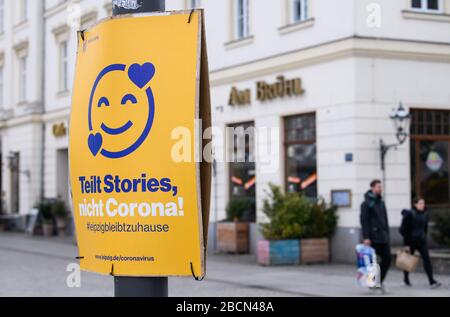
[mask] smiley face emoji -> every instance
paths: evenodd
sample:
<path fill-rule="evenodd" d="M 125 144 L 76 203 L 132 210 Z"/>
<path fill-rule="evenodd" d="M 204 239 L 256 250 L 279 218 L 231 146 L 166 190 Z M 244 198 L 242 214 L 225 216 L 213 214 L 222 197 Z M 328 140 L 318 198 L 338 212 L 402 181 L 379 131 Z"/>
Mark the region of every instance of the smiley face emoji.
<path fill-rule="evenodd" d="M 111 159 L 119 159 L 127 156 L 136 151 L 149 136 L 155 118 L 155 103 L 153 93 L 149 84 L 156 72 L 155 66 L 151 63 L 134 64 L 129 67 L 123 64 L 113 64 L 106 67 L 100 72 L 95 81 L 90 96 L 88 114 L 88 123 L 89 129 L 88 146 L 93 156 L 101 155 Z"/>

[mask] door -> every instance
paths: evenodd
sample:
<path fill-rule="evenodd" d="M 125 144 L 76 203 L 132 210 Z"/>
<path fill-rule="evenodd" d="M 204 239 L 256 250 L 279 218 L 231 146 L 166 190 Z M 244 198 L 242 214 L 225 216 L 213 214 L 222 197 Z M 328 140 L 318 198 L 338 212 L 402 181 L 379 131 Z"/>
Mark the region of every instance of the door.
<path fill-rule="evenodd" d="M 11 191 L 10 195 L 11 199 L 11 213 L 16 214 L 20 213 L 20 153 L 12 153 L 9 158 L 10 178 L 10 187 Z"/>
<path fill-rule="evenodd" d="M 449 157 L 450 145 L 450 111 L 438 110 L 412 110 L 411 143 L 411 162 L 412 198 L 421 197 L 425 199 L 428 205 L 434 208 L 450 208 L 450 177 L 449 173 L 450 167 Z"/>

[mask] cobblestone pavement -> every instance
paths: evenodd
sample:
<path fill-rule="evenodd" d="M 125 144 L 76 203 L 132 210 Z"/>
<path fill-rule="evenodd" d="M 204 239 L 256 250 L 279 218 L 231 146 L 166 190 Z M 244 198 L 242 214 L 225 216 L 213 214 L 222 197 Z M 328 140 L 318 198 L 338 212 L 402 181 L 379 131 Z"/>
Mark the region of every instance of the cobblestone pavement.
<path fill-rule="evenodd" d="M 249 256 L 211 255 L 208 259 L 208 277 L 202 282 L 197 282 L 190 278 L 169 278 L 170 296 L 181 297 L 193 297 L 200 296 L 223 297 L 332 296 L 377 296 L 357 286 L 355 282 L 355 268 L 350 265 L 341 265 L 337 264 L 310 266 L 286 267 L 261 267 L 255 264 L 255 257 Z M 32 238 L 19 234 L 0 233 L 0 296 L 61 296 L 66 297 L 77 296 L 113 296 L 113 278 L 82 272 L 81 288 L 68 288 L 66 281 L 68 276 L 67 267 L 73 261 L 78 252 L 72 240 L 60 238 Z M 386 284 L 388 294 L 383 296 L 450 296 L 450 276 L 436 276 L 443 283 L 443 287 L 437 290 L 429 290 L 424 274 L 412 274 L 413 288 L 408 288 L 402 285 L 402 273 L 393 269 L 389 274 Z"/>

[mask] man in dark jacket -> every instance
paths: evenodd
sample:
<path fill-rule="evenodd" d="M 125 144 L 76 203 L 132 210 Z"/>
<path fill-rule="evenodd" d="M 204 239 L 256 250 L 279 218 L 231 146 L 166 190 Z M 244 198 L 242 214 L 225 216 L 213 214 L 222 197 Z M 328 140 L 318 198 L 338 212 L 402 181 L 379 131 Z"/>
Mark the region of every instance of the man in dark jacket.
<path fill-rule="evenodd" d="M 384 281 L 390 266 L 391 262 L 390 236 L 389 231 L 389 225 L 386 207 L 382 197 L 382 183 L 378 180 L 373 180 L 370 185 L 371 189 L 365 194 L 364 201 L 361 206 L 361 210 L 360 219 L 362 228 L 363 242 L 365 245 L 373 247 L 381 261 L 380 265 L 381 275 L 381 284 Z"/>

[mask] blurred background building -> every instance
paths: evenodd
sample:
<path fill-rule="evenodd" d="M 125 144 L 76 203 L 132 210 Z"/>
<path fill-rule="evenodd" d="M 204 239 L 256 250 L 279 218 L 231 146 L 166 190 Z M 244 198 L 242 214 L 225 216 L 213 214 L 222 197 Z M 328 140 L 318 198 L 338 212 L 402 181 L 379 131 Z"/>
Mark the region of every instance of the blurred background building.
<path fill-rule="evenodd" d="M 251 225 L 251 249 L 253 253 L 259 237 L 258 222 L 263 221 L 262 204 L 269 183 L 280 185 L 287 191 L 301 191 L 313 198 L 322 197 L 339 205 L 339 226 L 333 241 L 333 259 L 337 261 L 354 260 L 353 246 L 359 241 L 359 207 L 371 179 L 382 178 L 380 140 L 387 144 L 397 144 L 396 130 L 389 115 L 402 103 L 412 115 L 409 129 L 412 133 L 404 144 L 386 154 L 386 198 L 394 240 L 398 239 L 397 231 L 401 209 L 410 207 L 412 196 L 423 195 L 434 209 L 450 208 L 449 152 L 450 142 L 450 0 L 227 0 L 201 1 L 167 0 L 167 9 L 205 8 L 212 91 L 213 123 L 220 128 L 243 126 L 248 131 L 248 150 L 278 148 L 267 155 L 267 161 L 280 163 L 274 168 L 258 162 L 230 163 L 216 162 L 214 179 L 211 236 L 214 240 L 215 222 L 224 218 L 226 205 L 232 199 L 245 196 L 254 202 L 246 217 Z M 68 126 L 76 53 L 76 32 L 111 14 L 111 0 L 57 1 L 0 0 L 0 121 L 2 210 L 9 214 L 27 215 L 39 199 L 61 197 L 69 204 L 68 173 Z M 275 143 L 251 135 L 252 128 L 271 127 L 280 133 Z"/>

